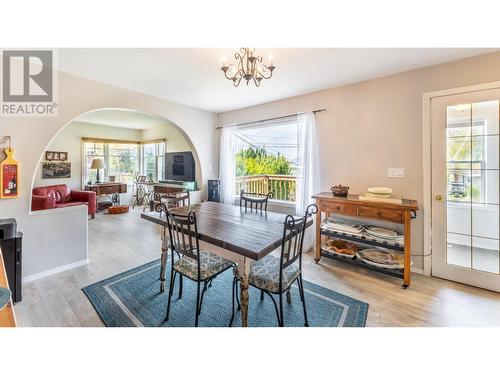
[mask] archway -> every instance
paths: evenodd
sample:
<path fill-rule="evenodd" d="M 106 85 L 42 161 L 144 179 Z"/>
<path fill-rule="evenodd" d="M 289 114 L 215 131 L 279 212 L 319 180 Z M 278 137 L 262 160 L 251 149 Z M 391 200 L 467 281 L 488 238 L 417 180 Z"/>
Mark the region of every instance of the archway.
<path fill-rule="evenodd" d="M 76 132 L 78 136 L 83 135 L 95 138 L 106 138 L 111 139 L 124 138 L 137 141 L 154 138 L 161 138 L 167 140 L 166 152 L 191 151 L 195 161 L 195 180 L 201 191 L 202 185 L 202 170 L 199 155 L 191 139 L 183 128 L 166 117 L 129 108 L 102 108 L 83 113 L 77 116 L 60 128 L 58 132 L 54 135 L 41 154 L 31 182 L 30 202 L 32 198 L 33 187 L 45 185 L 41 179 L 47 177 L 49 184 L 64 183 L 64 179 L 60 181 L 42 175 L 41 169 L 48 152 L 61 150 L 52 150 L 54 143 L 61 144 L 61 138 L 75 136 L 75 134 L 67 135 L 69 128 L 74 128 L 77 124 L 82 126 L 91 127 L 101 126 L 111 129 L 120 129 L 120 136 L 115 132 L 102 132 L 94 129 L 95 134 L 92 134 L 92 130 Z M 80 153 L 80 149 L 74 142 L 67 144 L 63 143 L 62 148 L 72 148 L 73 157 L 70 158 L 79 165 L 69 167 L 75 170 L 86 167 L 79 158 L 73 156 Z M 72 178 L 71 185 L 75 188 L 81 188 L 85 185 L 83 179 L 79 175 Z M 144 136 L 135 135 L 123 136 L 124 131 L 133 132 L 143 132 L 149 134 Z M 75 182 L 79 178 L 83 180 L 79 187 Z M 31 213 L 34 209 L 29 205 Z M 179 142 L 185 145 L 178 146 Z M 100 136 L 96 136 L 96 134 L 104 134 Z"/>

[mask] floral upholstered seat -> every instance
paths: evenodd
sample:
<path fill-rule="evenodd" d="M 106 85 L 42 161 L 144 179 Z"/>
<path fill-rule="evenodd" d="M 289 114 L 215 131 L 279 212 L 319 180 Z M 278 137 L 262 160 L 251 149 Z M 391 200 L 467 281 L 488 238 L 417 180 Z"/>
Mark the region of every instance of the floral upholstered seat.
<path fill-rule="evenodd" d="M 266 290 L 272 293 L 279 293 L 280 260 L 281 259 L 271 256 L 267 256 L 260 260 L 252 263 L 249 278 L 249 283 L 258 288 Z M 287 290 L 292 283 L 296 280 L 300 273 L 299 267 L 293 264 L 283 270 L 283 276 L 282 289 L 283 291 Z"/>
<path fill-rule="evenodd" d="M 200 281 L 205 280 L 215 275 L 232 267 L 234 263 L 217 255 L 210 252 L 200 251 Z M 174 270 L 193 280 L 198 280 L 198 275 L 197 262 L 195 259 L 185 256 L 175 262 L 173 266 Z"/>

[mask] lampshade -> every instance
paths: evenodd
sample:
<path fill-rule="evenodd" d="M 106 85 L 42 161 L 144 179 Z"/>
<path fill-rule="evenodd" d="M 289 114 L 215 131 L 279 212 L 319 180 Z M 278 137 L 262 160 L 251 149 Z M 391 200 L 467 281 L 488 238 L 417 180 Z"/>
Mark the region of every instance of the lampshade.
<path fill-rule="evenodd" d="M 90 170 L 91 169 L 105 169 L 106 167 L 106 166 L 103 159 L 99 158 L 94 158 L 92 162 Z"/>

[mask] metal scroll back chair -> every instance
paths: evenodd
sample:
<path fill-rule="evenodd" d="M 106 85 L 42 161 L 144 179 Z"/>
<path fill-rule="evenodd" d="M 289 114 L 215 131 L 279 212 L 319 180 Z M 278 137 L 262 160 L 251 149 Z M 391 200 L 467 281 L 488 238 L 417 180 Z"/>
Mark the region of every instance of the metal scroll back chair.
<path fill-rule="evenodd" d="M 243 190 L 241 190 L 240 195 L 240 208 L 244 205 L 245 209 L 265 211 L 267 211 L 267 205 L 269 199 L 273 199 L 275 193 L 271 192 L 267 194 L 255 193 L 246 192 Z"/>
<path fill-rule="evenodd" d="M 197 283 L 197 291 L 195 317 L 195 326 L 198 326 L 198 321 L 205 293 L 209 282 L 218 275 L 230 268 L 234 267 L 234 263 L 211 253 L 204 252 L 200 250 L 196 215 L 194 211 L 190 211 L 187 215 L 177 214 L 167 212 L 167 223 L 170 239 L 171 261 L 171 269 L 169 293 L 168 297 L 166 318 L 166 322 L 169 318 L 171 299 L 174 288 L 176 276 L 179 274 L 180 278 L 179 298 L 182 298 L 182 277 L 185 276 Z M 175 260 L 175 253 L 180 254 L 180 259 Z M 203 282 L 203 289 L 200 288 Z M 208 263 L 209 267 L 205 267 Z"/>
<path fill-rule="evenodd" d="M 292 299 L 288 299 L 290 289 L 293 283 L 297 281 L 300 297 L 303 305 L 304 317 L 304 325 L 308 327 L 306 304 L 303 287 L 302 272 L 302 252 L 305 232 L 308 218 L 317 212 L 317 205 L 311 204 L 307 208 L 303 217 L 297 219 L 290 215 L 286 217 L 284 224 L 281 250 L 279 259 L 270 255 L 265 257 L 259 261 L 252 263 L 249 280 L 250 284 L 254 287 L 261 290 L 261 301 L 265 293 L 270 297 L 274 305 L 277 316 L 279 326 L 284 327 L 283 300 L 283 294 L 287 293 L 287 299 L 290 304 Z M 277 304 L 273 296 L 278 294 L 279 298 L 279 303 Z"/>

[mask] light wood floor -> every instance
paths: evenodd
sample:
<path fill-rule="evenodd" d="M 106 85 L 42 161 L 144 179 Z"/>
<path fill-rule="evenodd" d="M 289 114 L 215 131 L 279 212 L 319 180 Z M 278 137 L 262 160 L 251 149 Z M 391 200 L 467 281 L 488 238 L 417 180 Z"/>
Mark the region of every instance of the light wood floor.
<path fill-rule="evenodd" d="M 397 279 L 323 258 L 319 265 L 314 263 L 312 251 L 304 257 L 304 277 L 308 280 L 370 304 L 366 326 L 500 326 L 500 294 L 479 289 L 443 280 L 413 274 L 413 285 L 407 290 L 401 289 L 401 281 Z M 82 287 L 155 259 L 159 258 L 160 247 L 159 230 L 155 225 L 140 219 L 140 208 L 128 214 L 118 215 L 98 214 L 96 219 L 89 222 L 89 264 L 26 284 L 23 288 L 23 301 L 14 306 L 19 325 L 24 326 L 103 326 L 99 317 L 82 291 Z"/>

